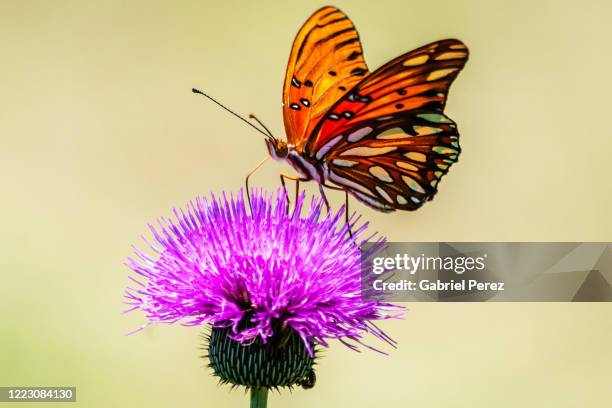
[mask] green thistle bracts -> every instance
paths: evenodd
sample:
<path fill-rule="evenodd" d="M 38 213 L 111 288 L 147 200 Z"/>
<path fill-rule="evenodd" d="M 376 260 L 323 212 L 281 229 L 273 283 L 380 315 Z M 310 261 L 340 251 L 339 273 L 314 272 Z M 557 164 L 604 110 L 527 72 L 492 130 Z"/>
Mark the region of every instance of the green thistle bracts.
<path fill-rule="evenodd" d="M 315 358 L 310 356 L 300 336 L 292 330 L 287 330 L 280 335 L 276 335 L 264 344 L 259 337 L 251 344 L 245 345 L 228 337 L 231 332 L 231 328 L 212 328 L 208 340 L 208 353 L 209 365 L 221 382 L 249 388 L 257 387 L 274 388 L 301 385 L 305 388 L 309 388 L 314 385 L 314 373 L 312 369 Z"/>

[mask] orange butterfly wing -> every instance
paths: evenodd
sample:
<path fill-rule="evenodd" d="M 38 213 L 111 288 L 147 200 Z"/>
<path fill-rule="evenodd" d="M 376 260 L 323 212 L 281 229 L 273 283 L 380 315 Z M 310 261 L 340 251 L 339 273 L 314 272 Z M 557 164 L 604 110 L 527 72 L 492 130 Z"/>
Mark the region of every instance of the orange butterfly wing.
<path fill-rule="evenodd" d="M 283 90 L 283 116 L 288 143 L 301 152 L 303 146 L 319 121 L 328 111 L 345 93 L 356 85 L 368 72 L 363 56 L 358 34 L 353 24 L 344 13 L 333 7 L 328 6 L 318 10 L 306 21 L 298 33 L 294 41 L 288 63 Z"/>
<path fill-rule="evenodd" d="M 372 119 L 380 120 L 389 116 L 399 118 L 406 112 L 418 109 L 426 109 L 434 111 L 443 111 L 447 98 L 449 87 L 467 61 L 468 51 L 463 43 L 453 38 L 432 43 L 405 54 L 387 63 L 365 78 L 332 106 L 318 123 L 308 142 L 306 150 L 312 152 L 327 142 L 332 137 Z"/>
<path fill-rule="evenodd" d="M 329 173 L 329 180 L 349 191 L 362 202 L 382 211 L 392 211 L 396 209 L 415 210 L 436 194 L 438 182 L 456 160 L 460 152 L 457 128 L 453 121 L 443 114 L 449 88 L 468 58 L 467 48 L 460 41 L 451 39 L 432 43 L 392 60 L 365 78 L 331 107 L 304 146 L 304 154 L 326 163 Z"/>

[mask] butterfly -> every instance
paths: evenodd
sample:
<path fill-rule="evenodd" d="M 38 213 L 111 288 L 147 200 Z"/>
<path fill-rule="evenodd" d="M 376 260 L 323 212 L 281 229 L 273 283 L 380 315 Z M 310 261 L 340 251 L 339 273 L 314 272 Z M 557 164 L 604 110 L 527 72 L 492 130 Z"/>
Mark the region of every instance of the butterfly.
<path fill-rule="evenodd" d="M 415 210 L 434 197 L 440 180 L 457 160 L 460 151 L 457 125 L 443 113 L 450 85 L 468 60 L 468 49 L 460 40 L 447 39 L 431 43 L 395 58 L 373 72 L 369 71 L 364 58 L 359 36 L 351 20 L 338 8 L 327 6 L 318 10 L 304 23 L 294 40 L 289 59 L 283 87 L 283 117 L 287 141 L 280 140 L 270 134 L 266 141 L 268 152 L 273 159 L 290 163 L 300 177 L 292 178 L 297 181 L 316 181 L 325 199 L 322 186 L 344 191 L 360 201 L 378 211 Z"/>

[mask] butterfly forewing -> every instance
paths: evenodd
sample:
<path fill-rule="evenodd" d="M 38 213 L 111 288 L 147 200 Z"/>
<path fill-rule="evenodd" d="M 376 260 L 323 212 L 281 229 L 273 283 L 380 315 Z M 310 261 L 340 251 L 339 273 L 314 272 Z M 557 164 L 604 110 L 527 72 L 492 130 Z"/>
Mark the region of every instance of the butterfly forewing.
<path fill-rule="evenodd" d="M 344 13 L 333 7 L 324 7 L 313 14 L 300 29 L 294 41 L 286 72 L 283 93 L 283 114 L 288 143 L 300 151 L 308 136 L 314 132 L 315 127 L 342 95 L 355 86 L 368 72 L 362 53 L 362 49 L 358 34 L 353 24 Z"/>

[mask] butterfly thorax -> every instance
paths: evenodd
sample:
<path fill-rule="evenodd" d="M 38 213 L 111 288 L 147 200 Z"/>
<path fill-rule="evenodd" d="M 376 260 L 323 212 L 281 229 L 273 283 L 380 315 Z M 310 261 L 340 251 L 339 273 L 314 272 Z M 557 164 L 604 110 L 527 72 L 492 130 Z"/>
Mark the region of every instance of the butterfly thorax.
<path fill-rule="evenodd" d="M 294 146 L 282 140 L 266 140 L 266 145 L 270 155 L 274 160 L 286 162 L 294 168 L 303 181 L 314 180 L 320 183 L 324 183 L 327 178 L 326 166 L 319 161 L 304 155 Z"/>

